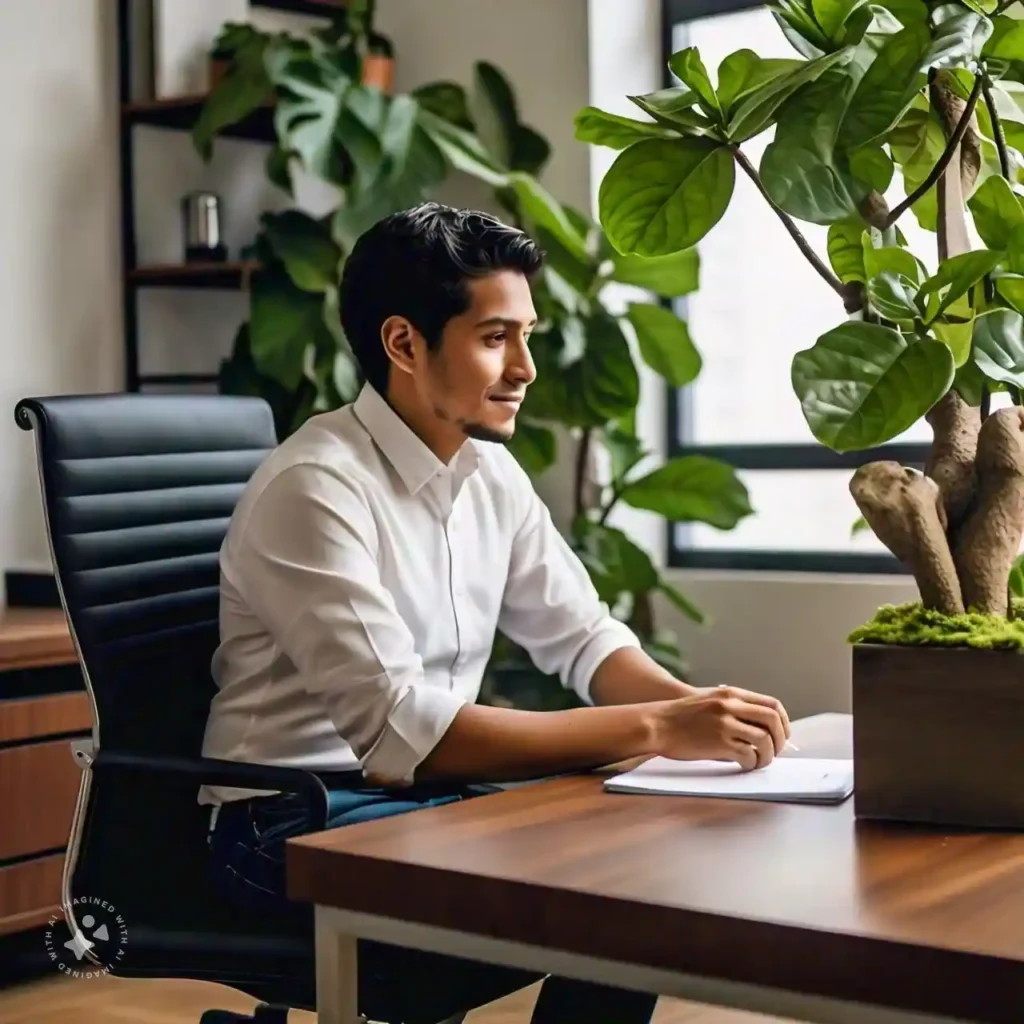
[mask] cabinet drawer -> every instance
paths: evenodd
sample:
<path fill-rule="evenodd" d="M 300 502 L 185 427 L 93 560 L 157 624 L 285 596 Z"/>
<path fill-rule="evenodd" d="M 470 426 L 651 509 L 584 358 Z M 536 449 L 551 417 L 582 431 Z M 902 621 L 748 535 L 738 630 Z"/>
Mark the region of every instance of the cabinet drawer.
<path fill-rule="evenodd" d="M 64 854 L 57 854 L 0 869 L 0 936 L 23 931 L 45 924 L 52 916 L 60 913 L 60 893 Z"/>
<path fill-rule="evenodd" d="M 67 842 L 80 782 L 80 770 L 71 754 L 69 740 L 63 739 L 0 749 L 0 811 L 3 823 L 0 833 L 0 861 L 64 847 Z"/>

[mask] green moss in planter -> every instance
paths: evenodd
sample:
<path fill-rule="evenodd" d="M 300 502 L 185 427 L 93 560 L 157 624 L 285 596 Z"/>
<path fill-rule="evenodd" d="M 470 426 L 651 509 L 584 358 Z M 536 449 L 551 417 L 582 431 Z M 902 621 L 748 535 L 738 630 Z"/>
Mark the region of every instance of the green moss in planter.
<path fill-rule="evenodd" d="M 850 643 L 910 646 L 963 647 L 992 650 L 1024 650 L 1024 599 L 1013 598 L 1015 616 L 1012 620 L 974 612 L 953 616 L 925 608 L 918 602 L 895 606 L 885 605 L 879 608 L 872 620 L 856 629 L 849 637 Z"/>

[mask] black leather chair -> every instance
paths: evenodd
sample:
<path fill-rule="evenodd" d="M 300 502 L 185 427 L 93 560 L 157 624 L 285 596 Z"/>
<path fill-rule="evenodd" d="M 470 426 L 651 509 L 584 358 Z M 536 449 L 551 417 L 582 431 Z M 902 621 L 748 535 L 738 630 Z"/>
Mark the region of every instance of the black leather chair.
<path fill-rule="evenodd" d="M 75 753 L 84 771 L 68 849 L 62 897 L 69 935 L 78 935 L 89 899 L 107 901 L 123 921 L 124 940 L 115 963 L 100 963 L 95 948 L 85 957 L 123 976 L 203 979 L 228 984 L 266 1002 L 255 1020 L 284 1021 L 287 1007 L 315 1008 L 311 909 L 298 906 L 288 922 L 249 914 L 221 899 L 206 872 L 209 810 L 196 803 L 200 783 L 302 793 L 319 821 L 326 822 L 327 800 L 324 780 L 309 771 L 206 759 L 199 756 L 213 685 L 209 664 L 218 639 L 218 554 L 233 508 L 252 472 L 277 441 L 270 408 L 260 399 L 220 396 L 118 395 L 25 399 L 16 406 L 16 421 L 35 432 L 45 514 L 56 578 L 93 707 L 93 740 Z M 383 983 L 361 996 L 361 1013 L 394 1024 L 437 1024 L 427 1005 L 410 1011 L 410 994 Z M 209 1011 L 203 1024 L 243 1019 L 220 1011 Z"/>

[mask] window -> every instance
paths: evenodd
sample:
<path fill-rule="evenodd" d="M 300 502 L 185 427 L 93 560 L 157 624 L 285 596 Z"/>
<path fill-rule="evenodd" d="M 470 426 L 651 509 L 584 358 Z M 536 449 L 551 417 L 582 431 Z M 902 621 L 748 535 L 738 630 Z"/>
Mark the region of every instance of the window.
<path fill-rule="evenodd" d="M 882 457 L 921 467 L 931 432 L 923 422 L 883 449 L 841 456 L 814 441 L 789 381 L 791 357 L 844 319 L 843 306 L 802 256 L 771 209 L 746 176 L 739 173 L 729 211 L 701 243 L 701 288 L 678 305 L 704 358 L 704 370 L 693 386 L 669 395 L 669 453 L 675 455 L 698 453 L 723 459 L 735 466 L 748 488 L 755 514 L 727 533 L 700 525 L 670 525 L 669 563 L 677 567 L 856 572 L 902 572 L 902 567 L 868 530 L 851 537 L 851 527 L 860 514 L 847 488 L 851 472 L 859 465 Z M 664 0 L 664 57 L 687 46 L 697 45 L 712 77 L 725 55 L 746 46 L 765 57 L 795 57 L 769 10 L 752 0 Z M 918 254 L 927 254 L 936 244 L 909 216 L 901 225 Z M 800 228 L 822 257 L 826 254 L 826 228 L 801 223 Z M 770 131 L 743 145 L 755 167 L 771 137 Z"/>

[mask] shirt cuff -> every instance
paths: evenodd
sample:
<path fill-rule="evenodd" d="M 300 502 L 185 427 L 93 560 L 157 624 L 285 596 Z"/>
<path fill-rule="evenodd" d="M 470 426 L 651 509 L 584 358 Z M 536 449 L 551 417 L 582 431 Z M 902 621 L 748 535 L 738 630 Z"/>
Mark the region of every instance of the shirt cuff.
<path fill-rule="evenodd" d="M 457 714 L 466 701 L 447 690 L 423 686 L 412 686 L 390 712 L 387 723 L 381 735 L 363 760 L 364 774 L 394 785 L 412 786 L 416 769 L 446 733 Z"/>
<path fill-rule="evenodd" d="M 601 628 L 584 646 L 577 656 L 570 671 L 569 680 L 571 687 L 585 704 L 592 706 L 594 702 L 590 692 L 590 686 L 593 675 L 605 659 L 617 650 L 624 648 L 641 648 L 641 643 L 633 631 L 623 623 L 609 616 L 606 622 Z"/>

